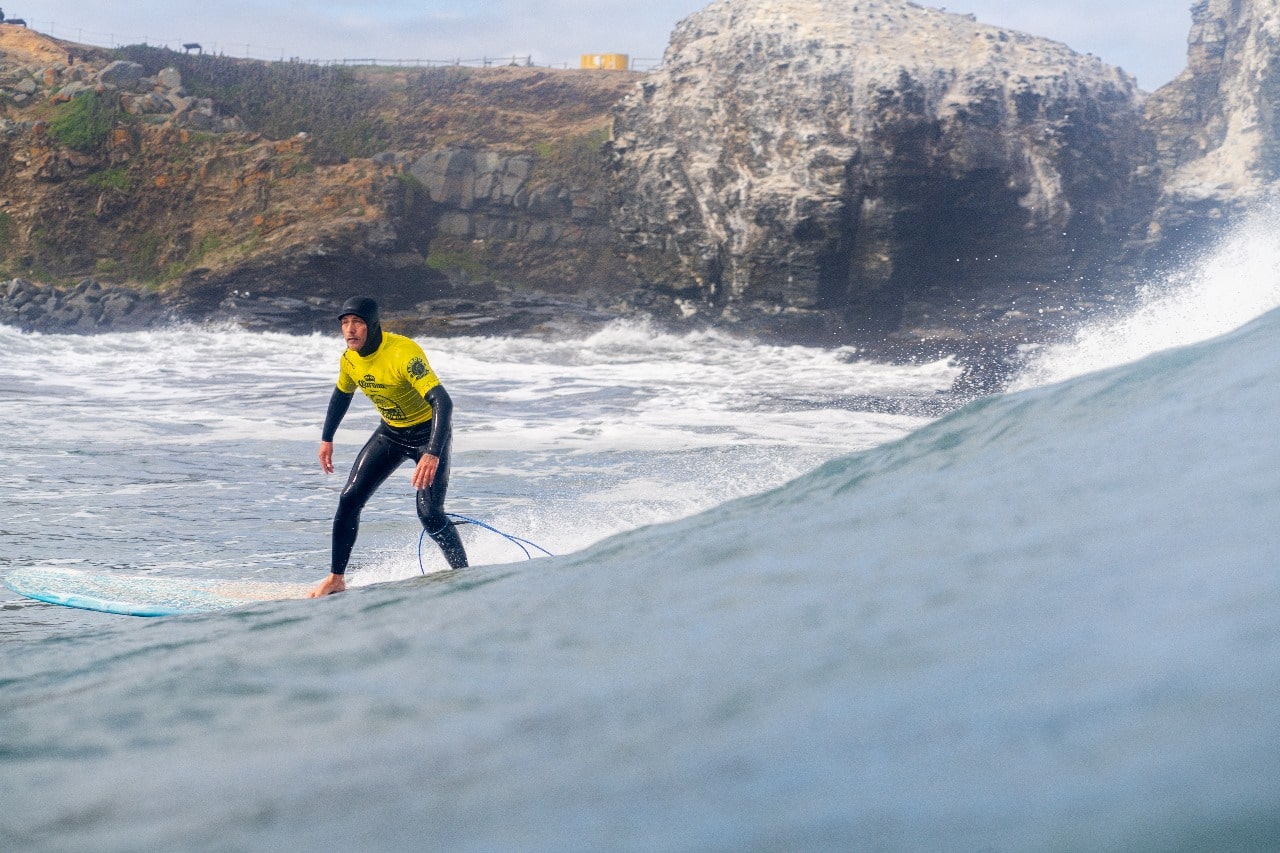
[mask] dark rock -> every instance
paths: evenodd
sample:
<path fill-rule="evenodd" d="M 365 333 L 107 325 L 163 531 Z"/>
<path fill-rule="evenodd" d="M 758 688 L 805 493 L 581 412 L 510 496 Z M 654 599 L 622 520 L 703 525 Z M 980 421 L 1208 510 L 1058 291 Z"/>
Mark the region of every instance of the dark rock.
<path fill-rule="evenodd" d="M 503 156 L 493 152 L 479 152 L 463 149 L 441 149 L 419 158 L 410 168 L 410 174 L 424 185 L 433 202 L 457 210 L 470 211 L 479 207 L 512 207 L 516 197 L 524 187 L 530 176 L 532 168 L 532 158 L 526 155 Z"/>
<path fill-rule="evenodd" d="M 16 309 L 26 304 L 39 292 L 39 288 L 31 282 L 21 278 L 15 278 L 7 284 L 7 290 L 4 302 Z"/>
<path fill-rule="evenodd" d="M 100 331 L 130 331 L 157 327 L 171 320 L 173 315 L 154 292 L 141 294 L 128 288 L 108 288 L 93 279 L 85 279 L 73 288 L 64 290 L 50 285 L 38 285 L 23 279 L 14 279 L 6 284 L 0 294 L 0 321 L 24 330 L 60 333 L 88 333 Z"/>

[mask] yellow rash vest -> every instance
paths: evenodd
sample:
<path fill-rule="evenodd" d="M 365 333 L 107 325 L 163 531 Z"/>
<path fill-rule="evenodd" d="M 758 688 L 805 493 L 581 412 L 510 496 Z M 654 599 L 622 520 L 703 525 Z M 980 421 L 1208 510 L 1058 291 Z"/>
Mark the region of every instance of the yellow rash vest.
<path fill-rule="evenodd" d="M 366 357 L 351 349 L 345 351 L 341 359 L 337 388 L 345 394 L 352 394 L 358 386 L 362 389 L 388 424 L 398 428 L 415 426 L 432 419 L 433 408 L 424 398 L 426 393 L 441 383 L 431 368 L 424 352 L 416 342 L 406 336 L 383 332 L 381 344 L 374 353 Z"/>

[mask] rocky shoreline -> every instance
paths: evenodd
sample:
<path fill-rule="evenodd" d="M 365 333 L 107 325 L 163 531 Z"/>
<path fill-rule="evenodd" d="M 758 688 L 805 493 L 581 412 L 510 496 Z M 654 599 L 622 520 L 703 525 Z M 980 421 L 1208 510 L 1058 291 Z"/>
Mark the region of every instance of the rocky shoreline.
<path fill-rule="evenodd" d="M 129 288 L 106 286 L 91 278 L 86 278 L 73 288 L 65 289 L 50 285 L 38 284 L 22 278 L 16 278 L 0 285 L 0 324 L 13 326 L 23 331 L 86 334 L 111 331 L 135 331 L 153 328 L 172 322 L 174 318 L 157 294 L 139 292 Z"/>
<path fill-rule="evenodd" d="M 0 92 L 11 98 L 0 120 L 0 270 L 26 278 L 0 282 L 0 324 L 32 332 L 77 334 L 154 328 L 173 323 L 233 323 L 249 331 L 329 332 L 337 305 L 356 290 L 378 298 L 390 328 L 412 335 L 577 336 L 619 319 L 642 319 L 676 333 L 711 328 L 762 343 L 855 348 L 860 357 L 903 362 L 948 356 L 1000 372 L 1020 350 L 1061 338 L 1089 320 L 1124 308 L 1158 269 L 1173 268 L 1243 215 L 1249 203 L 1276 195 L 1276 147 L 1265 143 L 1279 92 L 1266 74 L 1276 54 L 1263 4 L 1206 0 L 1193 6 L 1187 71 L 1148 98 L 1123 71 L 1058 44 L 902 0 L 769 2 L 717 0 L 677 26 L 661 70 L 621 77 L 538 69 L 329 71 L 226 63 L 144 47 L 92 54 L 25 29 L 0 27 Z M 322 112 L 337 103 L 343 120 L 297 132 L 278 123 L 280 103 L 241 98 L 244 92 L 287 91 Z"/>
<path fill-rule="evenodd" d="M 215 301 L 198 303 L 187 299 L 110 285 L 88 277 L 70 289 L 17 278 L 0 284 L 0 323 L 27 332 L 82 335 L 149 330 L 182 323 L 232 323 L 248 331 L 269 331 L 299 334 L 333 330 L 340 300 L 321 297 L 300 298 L 233 290 Z M 632 305 L 617 305 L 615 310 L 542 294 L 520 292 L 490 285 L 455 297 L 431 300 L 412 311 L 384 310 L 387 326 L 408 333 L 434 336 L 485 335 L 571 334 L 598 329 L 609 322 L 636 314 Z"/>
<path fill-rule="evenodd" d="M 200 304 L 87 279 L 70 288 L 43 285 L 19 278 L 0 283 L 0 323 L 28 333 L 89 335 L 154 330 L 184 324 L 230 324 L 249 332 L 300 334 L 335 332 L 339 301 L 321 297 L 299 298 L 234 290 L 216 302 Z M 413 311 L 384 311 L 384 324 L 391 329 L 409 335 L 442 338 L 466 336 L 561 337 L 588 335 L 622 319 L 642 319 L 658 329 L 679 333 L 712 326 L 728 334 L 743 335 L 762 342 L 795 343 L 788 337 L 778 341 L 770 328 L 747 322 L 733 326 L 675 319 L 668 305 L 652 304 L 652 293 L 635 292 L 630 300 L 605 306 L 489 285 L 466 294 L 424 302 Z M 869 339 L 855 349 L 859 358 L 902 363 L 951 358 L 964 367 L 953 390 L 970 396 L 998 392 L 1018 369 L 1025 343 L 1042 343 L 1057 336 L 1050 329 L 1024 327 L 993 338 L 976 330 L 962 338 L 885 340 Z M 1070 316 L 1062 328 L 1071 327 L 1079 318 Z"/>

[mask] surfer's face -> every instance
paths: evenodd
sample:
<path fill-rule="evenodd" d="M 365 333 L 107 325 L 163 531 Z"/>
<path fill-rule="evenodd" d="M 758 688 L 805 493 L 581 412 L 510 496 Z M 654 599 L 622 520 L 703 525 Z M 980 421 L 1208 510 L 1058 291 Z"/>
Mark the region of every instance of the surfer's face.
<path fill-rule="evenodd" d="M 358 351 L 363 348 L 368 338 L 368 325 L 364 320 L 355 315 L 348 314 L 341 317 L 341 325 L 343 336 L 349 349 Z"/>

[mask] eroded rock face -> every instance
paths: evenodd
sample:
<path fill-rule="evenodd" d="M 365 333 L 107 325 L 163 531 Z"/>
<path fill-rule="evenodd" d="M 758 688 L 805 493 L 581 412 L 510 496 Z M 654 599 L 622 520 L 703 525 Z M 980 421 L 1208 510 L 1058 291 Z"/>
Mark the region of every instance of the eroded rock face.
<path fill-rule="evenodd" d="M 435 226 L 440 233 L 466 240 L 511 240 L 549 246 L 571 247 L 586 244 L 603 244 L 609 240 L 604 193 L 599 187 L 576 188 L 556 183 L 540 186 L 531 181 L 536 159 L 530 155 L 503 155 L 495 152 L 450 148 L 430 151 L 412 163 L 408 172 L 422 184 L 434 206 Z"/>
<path fill-rule="evenodd" d="M 1203 0 L 1192 7 L 1192 27 L 1188 41 L 1188 66 L 1177 78 L 1154 94 L 1146 105 L 1148 119 L 1157 136 L 1164 182 L 1152 233 L 1165 253 L 1198 242 L 1258 203 L 1275 197 L 1280 179 L 1280 0 Z"/>
<path fill-rule="evenodd" d="M 663 64 L 617 111 L 615 125 L 615 226 L 647 274 L 686 294 L 699 309 L 729 316 L 751 310 L 809 317 L 839 334 L 877 334 L 945 320 L 946 312 L 982 292 L 1023 289 L 1033 281 L 1070 290 L 1148 214 L 1155 193 L 1154 142 L 1142 126 L 1140 96 L 1132 77 L 1091 57 L 1074 54 L 1066 46 L 898 0 L 719 0 L 678 25 Z"/>

